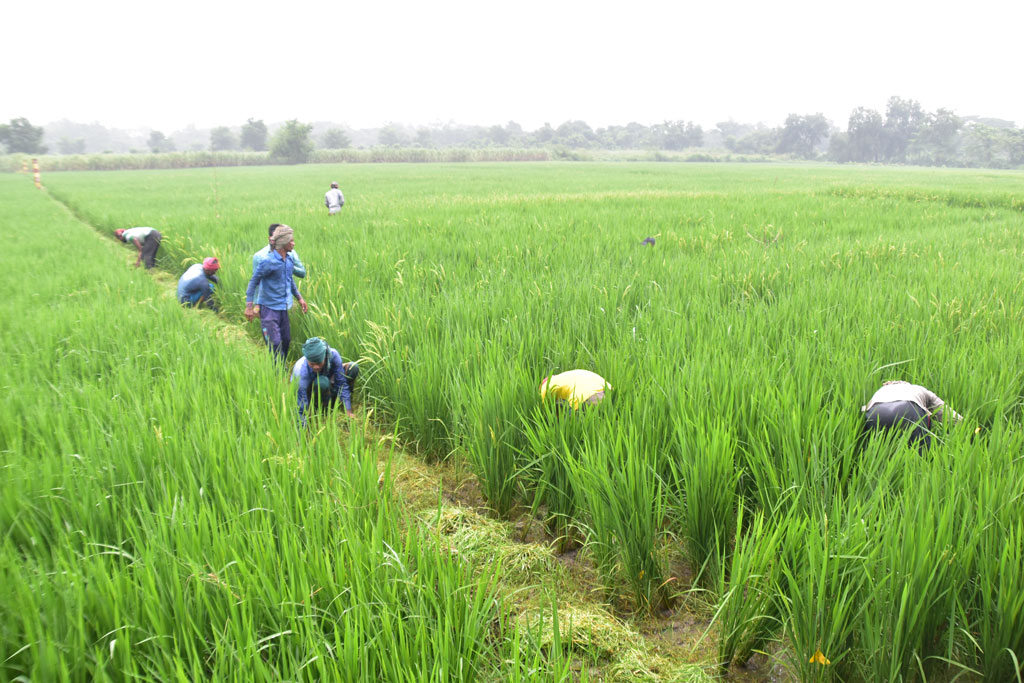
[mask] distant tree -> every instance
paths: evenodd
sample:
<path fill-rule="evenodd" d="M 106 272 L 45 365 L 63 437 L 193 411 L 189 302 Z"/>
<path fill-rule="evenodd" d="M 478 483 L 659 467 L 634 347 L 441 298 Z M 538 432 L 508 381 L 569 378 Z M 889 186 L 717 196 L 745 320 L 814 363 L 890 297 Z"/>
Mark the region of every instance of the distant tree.
<path fill-rule="evenodd" d="M 66 137 L 61 137 L 57 145 L 58 151 L 61 154 L 84 154 L 86 149 L 86 142 L 84 138 L 71 139 L 65 136 Z"/>
<path fill-rule="evenodd" d="M 306 162 L 313 149 L 309 136 L 312 130 L 312 125 L 299 123 L 296 118 L 285 123 L 275 134 L 270 145 L 270 152 L 271 158 L 288 163 L 295 164 Z"/>
<path fill-rule="evenodd" d="M 238 141 L 235 136 L 228 127 L 223 126 L 213 128 L 210 132 L 210 149 L 213 151 L 230 151 L 238 148 Z"/>
<path fill-rule="evenodd" d="M 406 145 L 409 141 L 407 136 L 400 126 L 394 123 L 389 123 L 378 132 L 378 144 L 382 146 L 395 147 Z"/>
<path fill-rule="evenodd" d="M 691 122 L 677 121 L 667 121 L 651 127 L 650 131 L 651 141 L 656 148 L 667 150 L 679 150 L 691 147 L 700 147 L 703 143 L 703 132 L 702 127 Z"/>
<path fill-rule="evenodd" d="M 957 159 L 960 132 L 963 127 L 963 120 L 948 109 L 939 108 L 934 114 L 928 114 L 908 146 L 907 159 L 913 163 L 938 166 L 954 165 Z"/>
<path fill-rule="evenodd" d="M 877 111 L 858 107 L 850 116 L 847 133 L 848 151 L 849 160 L 861 162 L 877 162 L 883 158 L 885 139 L 885 133 L 881 116 Z"/>
<path fill-rule="evenodd" d="M 743 124 L 730 120 L 716 123 L 716 127 L 720 132 L 723 138 L 726 139 L 731 137 L 737 139 L 742 137 L 753 131 L 754 127 L 748 124 Z"/>
<path fill-rule="evenodd" d="M 262 120 L 256 120 L 249 118 L 246 123 L 241 126 L 241 130 L 240 143 L 242 148 L 257 151 L 263 151 L 267 149 L 268 129 Z"/>
<path fill-rule="evenodd" d="M 795 114 L 789 114 L 780 135 L 776 150 L 781 153 L 792 154 L 808 159 L 813 158 L 818 144 L 828 136 L 829 130 L 828 120 L 820 113 L 803 116 Z"/>
<path fill-rule="evenodd" d="M 428 128 L 422 127 L 417 129 L 414 143 L 421 148 L 432 148 L 434 145 L 433 132 Z"/>
<path fill-rule="evenodd" d="M 0 141 L 10 153 L 45 154 L 48 148 L 41 144 L 44 132 L 42 127 L 32 126 L 26 117 L 11 119 L 9 124 L 0 124 Z"/>
<path fill-rule="evenodd" d="M 904 100 L 893 95 L 888 102 L 885 123 L 883 124 L 884 132 L 884 147 L 883 154 L 885 159 L 890 162 L 905 163 L 908 145 L 920 128 L 925 123 L 927 116 L 919 103 L 913 100 Z"/>
<path fill-rule="evenodd" d="M 173 141 L 169 139 L 160 131 L 152 131 L 148 137 L 147 144 L 153 153 L 169 152 L 175 150 L 175 145 Z"/>
<path fill-rule="evenodd" d="M 781 130 L 777 128 L 772 128 L 759 124 L 748 133 L 738 138 L 728 138 L 724 141 L 727 148 L 731 151 L 742 154 L 773 154 L 778 148 Z"/>
<path fill-rule="evenodd" d="M 555 131 L 553 142 L 562 145 L 573 148 L 590 148 L 596 146 L 597 136 L 593 130 L 585 121 L 579 120 L 570 120 L 562 123 Z"/>
<path fill-rule="evenodd" d="M 549 144 L 555 139 L 555 131 L 548 122 L 545 122 L 542 127 L 537 129 L 532 136 L 535 143 L 541 145 Z"/>
<path fill-rule="evenodd" d="M 510 134 L 506 129 L 499 125 L 493 125 L 488 129 L 487 138 L 489 143 L 496 146 L 507 146 L 510 139 Z"/>
<path fill-rule="evenodd" d="M 338 128 L 331 128 L 324 133 L 321 143 L 322 147 L 326 149 L 348 149 L 351 145 L 351 140 L 347 134 L 342 130 Z"/>

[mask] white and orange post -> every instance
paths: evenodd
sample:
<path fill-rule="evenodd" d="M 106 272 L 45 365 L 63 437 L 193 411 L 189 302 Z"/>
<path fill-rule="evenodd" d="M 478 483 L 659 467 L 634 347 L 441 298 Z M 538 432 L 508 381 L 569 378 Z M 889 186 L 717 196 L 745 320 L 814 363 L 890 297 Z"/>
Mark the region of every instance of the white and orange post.
<path fill-rule="evenodd" d="M 32 159 L 35 186 L 38 189 L 42 189 L 40 171 L 37 157 Z"/>

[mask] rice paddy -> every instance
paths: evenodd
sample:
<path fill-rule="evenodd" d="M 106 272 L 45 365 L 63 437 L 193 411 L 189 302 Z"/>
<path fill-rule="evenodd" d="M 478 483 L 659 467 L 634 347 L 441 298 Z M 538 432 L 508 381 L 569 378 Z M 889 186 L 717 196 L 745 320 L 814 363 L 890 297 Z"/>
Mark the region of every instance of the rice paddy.
<path fill-rule="evenodd" d="M 507 164 L 354 165 L 48 174 L 46 197 L 21 177 L 1 176 L 8 252 L 2 276 L 16 297 L 1 315 L 8 407 L 2 423 L 3 625 L 0 629 L 0 672 L 35 680 L 146 679 L 545 680 L 604 678 L 670 680 L 667 668 L 601 666 L 561 642 L 558 590 L 528 619 L 500 563 L 472 562 L 437 545 L 437 523 L 410 523 L 390 486 L 391 443 L 374 437 L 382 430 L 428 463 L 443 462 L 472 470 L 491 521 L 511 525 L 534 519 L 552 556 L 511 555 L 522 580 L 540 583 L 554 554 L 577 557 L 593 571 L 595 599 L 616 619 L 645 625 L 687 609 L 701 615 L 706 647 L 695 658 L 706 676 L 736 676 L 744 664 L 767 658 L 775 675 L 798 681 L 1020 680 L 1024 644 L 1022 464 L 1024 176 L 1020 173 L 792 165 L 522 163 Z M 252 258 L 272 222 L 291 224 L 308 277 L 298 283 L 311 312 L 292 312 L 293 359 L 306 336 L 320 335 L 363 369 L 357 393 L 362 421 L 341 435 L 329 422 L 309 432 L 297 428 L 293 395 L 247 325 L 252 344 L 226 343 L 214 328 L 240 328 Z M 221 259 L 220 318 L 183 312 L 159 281 L 125 267 L 123 253 L 64 212 L 54 198 L 103 235 L 133 225 L 153 225 L 165 235 L 157 266 L 175 276 L 207 255 Z M 966 419 L 958 426 L 938 426 L 924 454 L 894 438 L 861 442 L 862 406 L 883 381 L 895 377 L 928 386 Z M 574 367 L 597 371 L 614 387 L 611 400 L 577 414 L 539 401 L 540 378 Z M 348 201 L 340 215 L 328 218 L 321 196 L 338 179 Z"/>

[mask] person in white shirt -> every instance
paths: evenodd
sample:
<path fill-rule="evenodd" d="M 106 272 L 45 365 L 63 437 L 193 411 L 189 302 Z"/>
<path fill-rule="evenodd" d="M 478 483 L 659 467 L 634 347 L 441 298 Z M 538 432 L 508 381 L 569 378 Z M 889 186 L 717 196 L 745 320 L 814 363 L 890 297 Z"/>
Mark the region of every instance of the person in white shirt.
<path fill-rule="evenodd" d="M 330 190 L 325 194 L 324 201 L 325 205 L 328 209 L 329 215 L 333 215 L 339 212 L 344 205 L 345 201 L 344 197 L 338 186 L 338 182 L 332 182 Z"/>

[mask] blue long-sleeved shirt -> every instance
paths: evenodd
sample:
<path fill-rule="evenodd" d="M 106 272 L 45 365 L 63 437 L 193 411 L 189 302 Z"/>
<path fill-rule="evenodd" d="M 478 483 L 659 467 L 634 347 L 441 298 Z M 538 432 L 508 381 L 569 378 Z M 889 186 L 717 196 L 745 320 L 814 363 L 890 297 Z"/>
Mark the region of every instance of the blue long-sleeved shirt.
<path fill-rule="evenodd" d="M 344 376 L 343 360 L 339 352 L 332 348 L 328 348 L 328 354 L 329 362 L 324 368 L 320 376 L 328 377 L 332 389 L 340 395 L 346 411 L 351 411 L 351 393 L 347 382 Z M 306 363 L 302 363 L 301 358 L 295 369 L 299 383 L 298 388 L 298 409 L 304 425 L 305 421 L 305 413 L 309 406 L 311 387 L 319 375 Z"/>
<path fill-rule="evenodd" d="M 262 287 L 260 306 L 272 310 L 287 310 L 293 294 L 297 299 L 300 295 L 293 278 L 294 263 L 290 258 L 282 257 L 277 251 L 272 251 L 256 264 L 246 291 L 246 305 L 253 303 L 254 295 L 257 288 Z"/>
<path fill-rule="evenodd" d="M 210 292 L 210 281 L 215 283 L 218 281 L 216 276 L 207 276 L 201 264 L 197 263 L 188 268 L 179 280 L 177 288 L 177 295 L 179 302 L 185 303 L 191 296 L 198 294 L 205 295 Z"/>
<path fill-rule="evenodd" d="M 294 277 L 305 278 L 306 274 L 306 270 L 297 253 L 294 250 L 288 253 L 289 259 L 293 261 L 293 273 Z M 258 251 L 253 255 L 252 264 L 254 273 L 259 260 L 260 261 L 272 251 L 269 244 L 262 249 Z M 258 286 L 254 296 L 254 303 L 262 306 L 262 287 Z M 287 297 L 289 310 L 293 304 L 290 291 Z"/>

